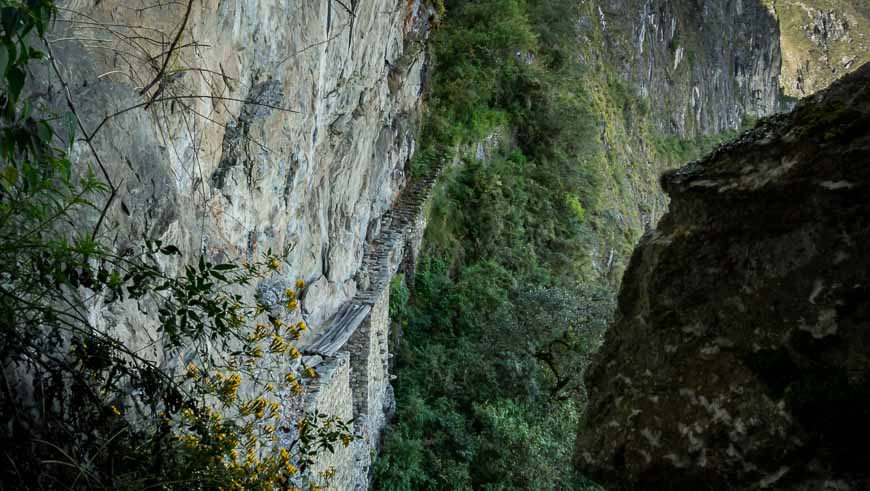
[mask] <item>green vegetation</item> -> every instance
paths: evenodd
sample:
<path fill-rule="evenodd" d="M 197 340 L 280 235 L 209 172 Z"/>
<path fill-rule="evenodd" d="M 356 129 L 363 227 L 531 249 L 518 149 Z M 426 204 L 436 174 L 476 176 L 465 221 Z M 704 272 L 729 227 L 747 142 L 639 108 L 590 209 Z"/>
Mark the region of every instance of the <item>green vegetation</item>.
<path fill-rule="evenodd" d="M 301 356 L 293 343 L 307 327 L 303 323 L 287 326 L 264 305 L 242 295 L 245 286 L 278 273 L 286 255 L 265 254 L 262 260 L 248 264 L 214 264 L 201 255 L 194 264 L 182 259 L 179 248 L 150 239 L 118 252 L 101 240 L 100 225 L 114 193 L 107 174 L 71 163 L 68 152 L 82 127 L 74 111 L 58 116 L 32 106 L 22 94 L 30 64 L 47 58 L 32 45 L 42 40 L 56 12 L 52 0 L 0 0 L 0 320 L 0 421 L 0 446 L 5 464 L 0 472 L 0 489 L 267 489 L 295 487 L 317 452 L 330 450 L 339 442 L 348 445 L 352 439 L 347 422 L 313 413 L 300 418 L 292 444 L 282 448 L 276 443 L 282 406 L 272 381 L 280 380 L 297 395 L 305 391 L 300 378 L 317 376 L 311 368 L 296 374 L 268 372 L 280 360 Z M 97 326 L 92 316 L 94 306 L 115 312 L 128 308 L 154 321 L 132 326 L 143 331 L 124 337 L 116 326 Z M 289 313 L 298 308 L 296 299 L 304 283 L 286 289 L 280 308 Z M 144 346 L 135 346 L 135 337 L 148 335 L 157 337 Z M 167 264 L 180 268 L 178 276 L 165 273 Z M 98 154 L 92 152 L 97 168 L 102 168 Z"/>
<path fill-rule="evenodd" d="M 746 116 L 738 129 L 730 130 L 716 134 L 700 135 L 692 139 L 680 138 L 676 136 L 667 136 L 657 135 L 654 141 L 656 153 L 664 161 L 678 164 L 700 159 L 706 155 L 718 145 L 734 139 L 742 132 L 754 126 L 756 119 Z"/>
<path fill-rule="evenodd" d="M 732 134 L 700 137 L 690 141 L 660 135 L 652 125 L 649 104 L 600 60 L 586 67 L 576 62 L 580 53 L 586 60 L 597 60 L 595 38 L 579 46 L 575 28 L 585 6 L 569 0 L 469 0 L 449 3 L 444 22 L 430 44 L 436 64 L 422 148 L 413 164 L 415 172 L 440 159 L 460 160 L 436 191 L 413 290 L 394 282 L 391 298 L 391 316 L 403 326 L 397 366 L 398 421 L 388 430 L 384 451 L 375 464 L 375 487 L 386 490 L 447 489 L 582 489 L 595 487 L 571 472 L 570 457 L 585 398 L 581 375 L 598 345 L 614 306 L 612 293 L 621 276 L 624 263 L 645 225 L 667 205 L 657 190 L 658 172 L 698 157 Z M 480 141 L 488 142 L 485 160 L 475 156 Z"/>
<path fill-rule="evenodd" d="M 411 292 L 400 282 L 393 283 L 391 313 L 404 330 L 398 361 L 397 395 L 400 420 L 388 431 L 384 452 L 376 462 L 376 489 L 582 489 L 591 485 L 571 473 L 570 457 L 584 398 L 582 375 L 590 354 L 598 345 L 613 308 L 612 294 L 595 283 L 586 252 L 595 238 L 592 217 L 600 208 L 602 154 L 597 136 L 601 123 L 578 66 L 571 62 L 576 2 L 565 0 L 487 0 L 450 3 L 442 30 L 436 33 L 432 48 L 437 63 L 424 142 L 415 164 L 421 167 L 439 158 L 453 158 L 454 152 L 497 132 L 503 137 L 495 156 L 482 162 L 462 154 L 463 165 L 450 173 L 434 199 L 414 288 Z"/>

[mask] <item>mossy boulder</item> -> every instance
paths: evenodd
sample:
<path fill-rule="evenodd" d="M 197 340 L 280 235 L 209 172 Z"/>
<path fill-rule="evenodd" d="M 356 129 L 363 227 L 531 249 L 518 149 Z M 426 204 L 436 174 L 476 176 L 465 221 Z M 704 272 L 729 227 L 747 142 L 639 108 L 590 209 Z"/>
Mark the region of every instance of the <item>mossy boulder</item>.
<path fill-rule="evenodd" d="M 869 63 L 828 89 L 800 102 L 792 113 L 761 120 L 755 128 L 701 160 L 665 174 L 661 182 L 672 204 L 656 229 L 642 238 L 623 280 L 616 321 L 586 378 L 590 401 L 578 439 L 576 468 L 611 489 L 870 489 L 870 334 L 870 187 L 870 67 Z"/>

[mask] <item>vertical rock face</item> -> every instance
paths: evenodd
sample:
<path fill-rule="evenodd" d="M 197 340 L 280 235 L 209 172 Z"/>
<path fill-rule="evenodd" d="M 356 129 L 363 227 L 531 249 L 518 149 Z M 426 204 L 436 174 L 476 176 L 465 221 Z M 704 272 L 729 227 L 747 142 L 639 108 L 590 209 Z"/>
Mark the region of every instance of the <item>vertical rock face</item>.
<path fill-rule="evenodd" d="M 387 366 L 388 293 L 374 304 L 376 311 L 348 349 L 324 358 L 307 349 L 323 335 L 333 314 L 371 288 L 359 281 L 361 265 L 407 180 L 405 168 L 415 148 L 427 63 L 424 46 L 432 13 L 420 0 L 205 0 L 159 3 L 143 0 L 59 1 L 58 22 L 48 38 L 61 81 L 47 64 L 35 65 L 28 96 L 39 105 L 66 110 L 66 86 L 89 138 L 117 188 L 100 235 L 106 244 L 124 253 L 149 239 L 178 246 L 183 257 L 159 264 L 170 273 L 202 254 L 211 261 L 245 262 L 289 248 L 287 264 L 276 274 L 240 292 L 247 299 L 254 297 L 287 324 L 305 320 L 311 328 L 299 344 L 306 365 L 320 377 L 306 383 L 305 394 L 289 394 L 283 374 L 301 371 L 299 360 L 263 357 L 255 369 L 262 379 L 275 384 L 287 428 L 304 411 L 313 409 L 349 421 L 361 440 L 319 456 L 313 473 L 336 468 L 332 486 L 338 489 L 367 489 L 370 459 L 392 404 Z M 141 347 L 171 370 L 189 355 L 163 352 L 154 310 L 131 301 L 106 307 L 97 297 L 90 305 L 94 326 L 110 330 L 132 348 Z M 80 138 L 71 151 L 79 169 L 96 166 L 91 150 Z M 287 312 L 284 290 L 304 278 L 300 309 Z M 295 432 L 282 432 L 279 444 L 289 447 Z"/>
<path fill-rule="evenodd" d="M 576 455 L 578 469 L 612 489 L 869 489 L 870 455 L 865 448 L 870 434 L 870 314 L 868 307 L 870 259 L 865 250 L 870 237 L 870 63 L 823 92 L 801 102 L 793 113 L 762 120 L 754 129 L 702 160 L 666 174 L 661 181 L 671 200 L 670 210 L 637 248 L 623 282 L 616 321 L 586 378 L 590 400 Z"/>
<path fill-rule="evenodd" d="M 691 136 L 737 128 L 746 116 L 759 117 L 776 112 L 780 106 L 779 76 L 781 59 L 777 22 L 760 0 L 721 1 L 717 0 L 688 1 L 684 0 L 601 0 L 598 6 L 598 21 L 602 26 L 608 53 L 624 78 L 632 81 L 643 97 L 648 98 L 658 128 L 668 133 Z"/>
<path fill-rule="evenodd" d="M 780 46 L 776 20 L 760 0 L 584 0 L 580 7 L 578 59 L 587 67 L 587 82 L 601 120 L 601 209 L 608 210 L 596 219 L 597 240 L 590 253 L 593 270 L 613 284 L 619 283 L 634 245 L 643 233 L 655 225 L 667 208 L 667 200 L 657 185 L 660 172 L 679 164 L 669 150 L 675 138 L 689 139 L 735 129 L 747 118 L 766 116 L 781 110 L 780 83 Z"/>
<path fill-rule="evenodd" d="M 368 232 L 406 184 L 405 165 L 415 146 L 426 60 L 421 44 L 427 34 L 428 10 L 419 3 L 395 0 L 355 1 L 311 0 L 193 1 L 188 21 L 168 61 L 165 52 L 181 25 L 187 1 L 154 6 L 147 2 L 71 0 L 61 3 L 55 30 L 49 37 L 61 71 L 88 132 L 100 128 L 93 141 L 118 189 L 103 230 L 108 241 L 121 250 L 148 238 L 178 245 L 189 259 L 204 251 L 211 260 L 248 260 L 293 246 L 283 273 L 289 282 L 301 277 L 313 287 L 303 298 L 302 311 L 314 330 L 357 290 L 353 277 L 361 263 Z M 59 82 L 46 66 L 37 66 L 32 96 L 62 109 L 64 103 Z M 95 318 L 135 334 L 148 322 L 135 309 L 106 312 L 95 304 Z M 81 141 L 73 149 L 83 167 L 91 157 Z M 162 73 L 146 94 L 139 91 Z M 135 107 L 100 124 L 106 116 Z"/>

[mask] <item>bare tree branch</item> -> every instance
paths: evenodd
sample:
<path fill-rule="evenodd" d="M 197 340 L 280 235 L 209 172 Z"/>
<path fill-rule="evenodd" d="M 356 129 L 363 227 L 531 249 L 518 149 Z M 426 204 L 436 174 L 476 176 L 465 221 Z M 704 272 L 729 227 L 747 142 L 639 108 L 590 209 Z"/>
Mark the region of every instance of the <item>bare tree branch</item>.
<path fill-rule="evenodd" d="M 189 0 L 181 25 L 171 43 L 162 66 L 153 80 L 140 90 L 140 95 L 144 95 L 152 87 L 161 80 L 172 56 L 172 54 L 184 31 L 189 18 L 194 0 Z M 152 98 L 145 106 L 146 110 L 150 105 L 154 98 Z"/>

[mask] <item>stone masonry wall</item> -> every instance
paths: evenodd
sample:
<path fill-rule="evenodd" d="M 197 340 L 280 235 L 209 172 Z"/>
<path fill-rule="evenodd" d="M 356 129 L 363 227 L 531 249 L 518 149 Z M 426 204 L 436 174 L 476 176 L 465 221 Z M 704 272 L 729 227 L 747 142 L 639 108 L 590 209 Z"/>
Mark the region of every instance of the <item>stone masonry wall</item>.
<path fill-rule="evenodd" d="M 386 289 L 374 306 L 369 316 L 351 338 L 348 345 L 352 366 L 365 369 L 355 371 L 352 376 L 352 390 L 354 401 L 355 414 L 366 419 L 368 430 L 366 437 L 371 448 L 378 448 L 377 440 L 385 424 L 384 408 L 391 404 L 386 400 L 388 380 L 387 365 L 389 322 L 389 289 Z"/>
<path fill-rule="evenodd" d="M 350 388 L 351 368 L 348 353 L 342 353 L 334 359 L 316 366 L 316 370 L 318 377 L 316 385 L 309 387 L 312 393 L 308 402 L 308 407 L 313 407 L 330 416 L 336 416 L 346 421 L 353 417 L 353 400 Z M 312 477 L 316 478 L 324 472 L 334 469 L 335 474 L 329 481 L 329 488 L 334 489 L 354 489 L 358 480 L 355 463 L 355 446 L 346 447 L 338 443 L 335 448 L 335 452 L 322 452 L 311 472 Z"/>
<path fill-rule="evenodd" d="M 414 182 L 379 220 L 361 268 L 357 274 L 361 291 L 349 302 L 339 309 L 329 322 L 328 326 L 318 339 L 303 348 L 312 359 L 325 359 L 325 366 L 332 366 L 340 359 L 349 358 L 350 377 L 321 377 L 305 410 L 327 412 L 334 409 L 333 405 L 340 402 L 342 410 L 351 403 L 345 397 L 351 393 L 354 420 L 353 431 L 358 438 L 348 452 L 343 450 L 337 455 L 323 454 L 315 467 L 322 470 L 331 466 L 353 468 L 353 474 L 341 470 L 329 485 L 331 490 L 367 490 L 372 457 L 379 447 L 381 435 L 395 406 L 389 371 L 389 280 L 403 268 L 413 268 L 419 243 L 427 223 L 425 209 L 435 184 L 443 169 L 443 162 Z"/>

